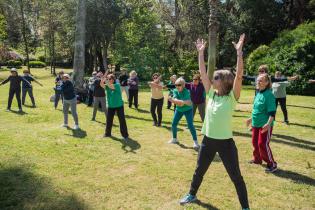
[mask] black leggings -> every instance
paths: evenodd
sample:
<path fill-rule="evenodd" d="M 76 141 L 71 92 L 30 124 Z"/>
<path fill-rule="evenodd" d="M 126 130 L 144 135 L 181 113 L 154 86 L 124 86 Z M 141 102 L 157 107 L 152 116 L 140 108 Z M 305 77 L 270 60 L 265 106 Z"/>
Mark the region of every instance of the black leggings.
<path fill-rule="evenodd" d="M 280 106 L 284 116 L 284 121 L 287 122 L 288 122 L 288 115 L 286 105 L 286 97 L 284 98 L 276 98 L 276 106 L 277 108 L 279 102 L 280 104 Z"/>
<path fill-rule="evenodd" d="M 163 106 L 164 98 L 159 99 L 155 99 L 151 98 L 151 104 L 150 111 L 155 124 L 161 125 L 162 119 L 162 108 Z M 156 116 L 156 109 L 157 111 L 157 115 L 159 116 Z"/>
<path fill-rule="evenodd" d="M 138 108 L 138 88 L 137 90 L 131 89 L 129 89 L 129 96 L 128 100 L 130 109 L 132 105 L 133 100 L 134 102 L 135 109 L 136 108 Z"/>
<path fill-rule="evenodd" d="M 218 152 L 221 159 L 230 177 L 233 182 L 237 192 L 240 203 L 243 208 L 249 208 L 246 186 L 240 171 L 238 158 L 238 154 L 237 149 L 233 140 L 234 139 L 220 140 L 212 139 L 204 136 L 199 153 L 198 157 L 197 166 L 194 173 L 192 183 L 191 182 L 190 194 L 195 195 L 200 187 L 204 175 L 208 169 L 217 152 Z"/>
<path fill-rule="evenodd" d="M 122 106 L 123 107 L 112 108 L 108 108 L 107 114 L 106 123 L 105 135 L 107 136 L 111 136 L 111 134 L 113 123 L 113 119 L 116 112 L 119 120 L 120 128 L 121 135 L 125 138 L 126 138 L 129 136 L 126 122 L 124 111 L 124 107 Z"/>
<path fill-rule="evenodd" d="M 16 97 L 18 104 L 19 109 L 22 109 L 21 100 L 21 89 L 19 88 L 15 89 L 9 89 L 9 91 L 8 104 L 7 109 L 11 109 L 12 101 L 15 93 Z"/>

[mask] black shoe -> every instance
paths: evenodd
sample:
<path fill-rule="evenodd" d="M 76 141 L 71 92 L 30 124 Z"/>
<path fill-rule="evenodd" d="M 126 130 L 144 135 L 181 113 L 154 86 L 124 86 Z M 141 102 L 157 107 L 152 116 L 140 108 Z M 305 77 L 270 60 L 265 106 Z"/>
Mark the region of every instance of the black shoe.
<path fill-rule="evenodd" d="M 154 121 L 153 126 L 157 126 L 157 123 L 155 122 Z"/>
<path fill-rule="evenodd" d="M 266 173 L 275 173 L 273 172 L 277 171 L 277 166 L 273 166 L 269 167 L 267 166 L 265 170 Z"/>
<path fill-rule="evenodd" d="M 289 121 L 287 120 L 283 122 L 287 125 L 289 125 Z"/>
<path fill-rule="evenodd" d="M 104 134 L 103 138 L 104 137 L 111 137 L 111 135 L 109 134 Z"/>
<path fill-rule="evenodd" d="M 159 123 L 158 122 L 157 127 L 161 127 L 161 123 Z"/>

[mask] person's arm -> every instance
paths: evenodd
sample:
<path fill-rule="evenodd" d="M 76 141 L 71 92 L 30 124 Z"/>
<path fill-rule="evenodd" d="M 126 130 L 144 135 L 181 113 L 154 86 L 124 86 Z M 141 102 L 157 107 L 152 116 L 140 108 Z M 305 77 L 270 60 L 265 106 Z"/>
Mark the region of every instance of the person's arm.
<path fill-rule="evenodd" d="M 307 83 L 315 83 L 315 79 L 311 79 L 307 81 L 309 82 Z"/>
<path fill-rule="evenodd" d="M 43 86 L 40 82 L 33 77 L 32 76 L 33 81 L 38 84 L 38 85 Z"/>
<path fill-rule="evenodd" d="M 212 85 L 210 80 L 207 74 L 206 69 L 205 63 L 204 60 L 204 52 L 206 44 L 203 39 L 201 41 L 199 38 L 195 44 L 198 52 L 198 56 L 199 70 L 203 83 L 206 93 L 208 93 Z"/>
<path fill-rule="evenodd" d="M 8 77 L 8 78 L 0 83 L 0 86 L 5 84 L 10 81 L 10 77 Z"/>
<path fill-rule="evenodd" d="M 21 80 L 25 81 L 30 87 L 32 86 L 30 82 L 24 78 L 25 77 L 20 76 Z"/>
<path fill-rule="evenodd" d="M 246 120 L 246 126 L 249 127 L 250 126 L 252 122 L 252 118 L 250 118 Z"/>
<path fill-rule="evenodd" d="M 267 131 L 271 126 L 271 125 L 274 120 L 276 112 L 276 109 L 275 98 L 273 94 L 272 94 L 266 99 L 267 111 L 269 116 L 268 121 L 263 127 L 261 132 L 263 133 Z"/>
<path fill-rule="evenodd" d="M 236 75 L 234 80 L 233 89 L 234 96 L 237 101 L 239 99 L 242 86 L 242 79 L 244 66 L 243 65 L 243 55 L 242 48 L 244 43 L 245 35 L 246 34 L 242 34 L 239 39 L 238 43 L 237 44 L 233 42 L 234 48 L 236 49 L 237 55 L 237 60 Z"/>

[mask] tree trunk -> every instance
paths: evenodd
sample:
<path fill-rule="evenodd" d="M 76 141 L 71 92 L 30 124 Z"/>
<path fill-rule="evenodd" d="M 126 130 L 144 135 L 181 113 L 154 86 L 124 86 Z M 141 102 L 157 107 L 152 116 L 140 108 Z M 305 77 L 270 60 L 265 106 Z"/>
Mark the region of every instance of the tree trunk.
<path fill-rule="evenodd" d="M 73 67 L 74 69 L 73 79 L 75 88 L 79 91 L 83 90 L 84 77 L 85 61 L 85 46 L 86 16 L 86 7 L 85 0 L 79 0 L 76 18 L 76 23 L 75 42 L 74 63 Z"/>
<path fill-rule="evenodd" d="M 26 35 L 26 24 L 24 12 L 24 5 L 23 0 L 19 0 L 20 12 L 21 12 L 22 24 L 22 35 L 25 47 L 26 61 L 28 71 L 30 71 L 29 62 L 29 50 L 28 41 Z"/>
<path fill-rule="evenodd" d="M 103 47 L 102 51 L 103 49 L 102 55 L 103 53 L 103 59 L 104 71 L 103 73 L 107 71 L 108 63 L 107 59 L 108 53 L 107 53 L 109 45 L 109 43 L 110 42 L 106 41 L 103 43 Z"/>
<path fill-rule="evenodd" d="M 214 70 L 215 72 L 216 64 L 216 54 L 217 40 L 217 36 L 219 24 L 218 19 L 218 0 L 209 0 L 210 11 L 209 20 L 209 36 L 208 43 L 209 41 L 208 56 L 208 68 L 207 73 L 209 78 L 212 79 L 213 75 Z"/>

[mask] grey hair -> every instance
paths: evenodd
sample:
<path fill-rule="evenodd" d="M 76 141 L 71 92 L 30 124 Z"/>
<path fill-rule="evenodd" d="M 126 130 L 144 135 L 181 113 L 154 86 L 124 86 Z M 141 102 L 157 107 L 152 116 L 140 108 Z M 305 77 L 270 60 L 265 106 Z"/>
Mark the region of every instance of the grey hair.
<path fill-rule="evenodd" d="M 215 71 L 213 77 L 218 76 L 220 76 L 219 77 L 221 81 L 221 87 L 222 95 L 228 95 L 232 89 L 233 88 L 234 80 L 234 76 L 232 72 L 228 70 L 222 69 L 223 70 L 219 70 Z"/>
<path fill-rule="evenodd" d="M 179 78 L 175 81 L 175 84 L 181 84 L 184 88 L 185 84 L 185 80 L 181 77 Z"/>

